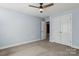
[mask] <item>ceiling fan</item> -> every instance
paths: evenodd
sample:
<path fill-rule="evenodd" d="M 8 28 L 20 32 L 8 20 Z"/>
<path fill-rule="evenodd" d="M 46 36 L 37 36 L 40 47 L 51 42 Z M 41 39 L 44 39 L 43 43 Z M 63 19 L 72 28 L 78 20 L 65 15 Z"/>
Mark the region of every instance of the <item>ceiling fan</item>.
<path fill-rule="evenodd" d="M 48 5 L 43 5 L 43 3 L 39 3 L 39 6 L 29 5 L 29 7 L 31 7 L 38 8 L 41 14 L 42 12 L 43 14 L 43 9 L 54 5 L 54 3 L 46 4 Z"/>

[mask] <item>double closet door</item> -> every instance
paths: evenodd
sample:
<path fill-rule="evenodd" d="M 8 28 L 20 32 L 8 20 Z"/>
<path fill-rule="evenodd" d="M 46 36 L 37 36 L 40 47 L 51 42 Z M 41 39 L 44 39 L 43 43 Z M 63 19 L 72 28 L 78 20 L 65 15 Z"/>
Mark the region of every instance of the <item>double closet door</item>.
<path fill-rule="evenodd" d="M 72 15 L 70 14 L 66 15 L 53 18 L 52 19 L 52 38 L 53 42 L 54 42 L 66 45 L 71 46 L 72 44 Z"/>

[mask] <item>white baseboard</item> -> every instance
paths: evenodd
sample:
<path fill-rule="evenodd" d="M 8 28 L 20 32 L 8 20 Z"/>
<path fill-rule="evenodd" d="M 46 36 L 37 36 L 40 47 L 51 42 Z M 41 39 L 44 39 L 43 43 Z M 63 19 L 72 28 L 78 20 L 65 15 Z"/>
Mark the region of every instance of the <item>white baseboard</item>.
<path fill-rule="evenodd" d="M 74 45 L 71 46 L 74 48 L 79 49 L 79 47 Z"/>
<path fill-rule="evenodd" d="M 1 47 L 0 48 L 0 49 L 4 49 L 16 46 L 29 43 L 41 40 L 39 39 L 34 40 L 36 39 L 33 40 L 24 42 L 22 42 L 14 44 Z"/>
<path fill-rule="evenodd" d="M 79 47 L 72 44 L 70 47 L 77 49 L 79 49 Z M 53 43 L 55 41 L 49 40 L 51 41 L 48 41 Z M 61 44 L 57 42 L 54 43 L 56 43 Z M 66 44 L 62 44 L 63 46 L 64 45 Z M 67 46 L 69 46 L 69 45 L 65 45 Z"/>

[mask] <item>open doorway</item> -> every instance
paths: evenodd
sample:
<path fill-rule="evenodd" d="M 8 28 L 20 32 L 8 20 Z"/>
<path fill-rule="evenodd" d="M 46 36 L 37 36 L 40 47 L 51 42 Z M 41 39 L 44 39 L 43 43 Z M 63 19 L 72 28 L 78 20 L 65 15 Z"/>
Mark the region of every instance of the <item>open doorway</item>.
<path fill-rule="evenodd" d="M 50 21 L 46 22 L 46 40 L 48 40 L 49 42 L 50 32 L 50 22 L 48 22 Z"/>
<path fill-rule="evenodd" d="M 50 32 L 50 22 L 48 21 L 45 22 L 44 20 L 41 24 L 41 40 L 45 40 L 49 41 L 50 35 L 49 36 Z"/>

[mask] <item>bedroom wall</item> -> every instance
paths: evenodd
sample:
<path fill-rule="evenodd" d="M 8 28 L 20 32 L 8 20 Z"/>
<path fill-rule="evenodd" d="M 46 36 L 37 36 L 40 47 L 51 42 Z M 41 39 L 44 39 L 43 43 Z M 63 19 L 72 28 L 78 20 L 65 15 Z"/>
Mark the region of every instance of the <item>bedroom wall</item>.
<path fill-rule="evenodd" d="M 4 8 L 0 8 L 0 49 L 5 48 L 16 45 L 30 42 L 40 40 L 41 30 L 41 25 L 40 27 L 41 23 L 40 25 L 42 18 L 37 17 L 25 14 L 15 11 Z"/>
<path fill-rule="evenodd" d="M 79 9 L 75 10 L 72 14 L 73 14 L 72 17 L 72 29 L 73 33 L 72 31 L 72 37 L 73 45 L 74 47 L 79 49 Z"/>

